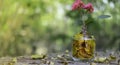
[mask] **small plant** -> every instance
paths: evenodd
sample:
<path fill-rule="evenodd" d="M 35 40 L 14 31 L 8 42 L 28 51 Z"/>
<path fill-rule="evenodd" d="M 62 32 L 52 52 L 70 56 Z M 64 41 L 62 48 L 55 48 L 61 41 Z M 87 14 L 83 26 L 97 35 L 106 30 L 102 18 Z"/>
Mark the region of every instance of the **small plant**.
<path fill-rule="evenodd" d="M 92 59 L 94 56 L 95 47 L 95 43 L 94 36 L 89 35 L 87 31 L 87 26 L 85 21 L 87 20 L 87 16 L 93 12 L 94 10 L 94 9 L 91 3 L 86 4 L 82 1 L 81 0 L 77 0 L 73 3 L 72 7 L 72 11 L 76 11 L 75 10 L 79 11 L 80 15 L 80 16 L 82 20 L 83 26 L 82 24 L 82 29 L 79 33 L 74 35 L 73 39 L 73 43 L 72 54 L 75 59 L 79 59 L 84 60 Z"/>

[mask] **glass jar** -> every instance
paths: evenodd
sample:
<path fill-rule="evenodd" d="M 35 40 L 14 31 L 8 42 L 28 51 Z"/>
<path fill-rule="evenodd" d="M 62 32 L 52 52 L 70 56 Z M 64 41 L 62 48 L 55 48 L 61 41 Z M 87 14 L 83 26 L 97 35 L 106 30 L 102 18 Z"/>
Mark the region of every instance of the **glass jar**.
<path fill-rule="evenodd" d="M 73 38 L 72 52 L 73 58 L 83 60 L 88 60 L 93 58 L 94 57 L 95 47 L 95 41 L 94 36 L 85 36 L 81 33 L 76 34 Z"/>

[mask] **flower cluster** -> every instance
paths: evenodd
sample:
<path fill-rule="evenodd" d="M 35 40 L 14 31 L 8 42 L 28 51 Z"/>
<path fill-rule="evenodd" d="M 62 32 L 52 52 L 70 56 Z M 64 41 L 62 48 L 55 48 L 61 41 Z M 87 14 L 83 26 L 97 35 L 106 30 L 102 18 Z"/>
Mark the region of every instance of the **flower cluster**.
<path fill-rule="evenodd" d="M 80 0 L 76 0 L 73 4 L 72 6 L 72 10 L 77 10 L 83 8 L 81 9 L 85 9 L 89 12 L 92 13 L 94 9 L 91 3 L 85 4 Z"/>

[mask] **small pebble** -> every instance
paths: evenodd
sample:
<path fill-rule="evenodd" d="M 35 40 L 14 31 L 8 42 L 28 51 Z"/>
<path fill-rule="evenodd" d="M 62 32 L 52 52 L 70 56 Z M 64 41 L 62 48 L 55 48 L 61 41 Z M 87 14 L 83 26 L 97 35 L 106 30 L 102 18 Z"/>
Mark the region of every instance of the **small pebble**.
<path fill-rule="evenodd" d="M 54 65 L 54 62 L 50 61 L 49 65 Z"/>
<path fill-rule="evenodd" d="M 96 65 L 96 63 L 92 62 L 91 61 L 90 65 Z"/>

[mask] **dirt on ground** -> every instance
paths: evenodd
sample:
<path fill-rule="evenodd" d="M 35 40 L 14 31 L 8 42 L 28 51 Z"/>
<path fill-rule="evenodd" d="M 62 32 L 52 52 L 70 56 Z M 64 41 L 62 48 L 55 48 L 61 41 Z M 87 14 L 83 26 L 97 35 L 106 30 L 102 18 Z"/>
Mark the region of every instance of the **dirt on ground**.
<path fill-rule="evenodd" d="M 81 60 L 75 61 L 72 57 L 70 53 L 69 52 L 65 53 L 54 53 L 47 55 L 37 55 L 25 56 L 11 57 L 1 57 L 0 60 L 0 65 L 120 65 L 120 53 L 119 51 L 117 52 L 99 52 L 95 53 L 95 57 L 93 59 L 87 60 L 83 60 L 85 61 Z"/>

